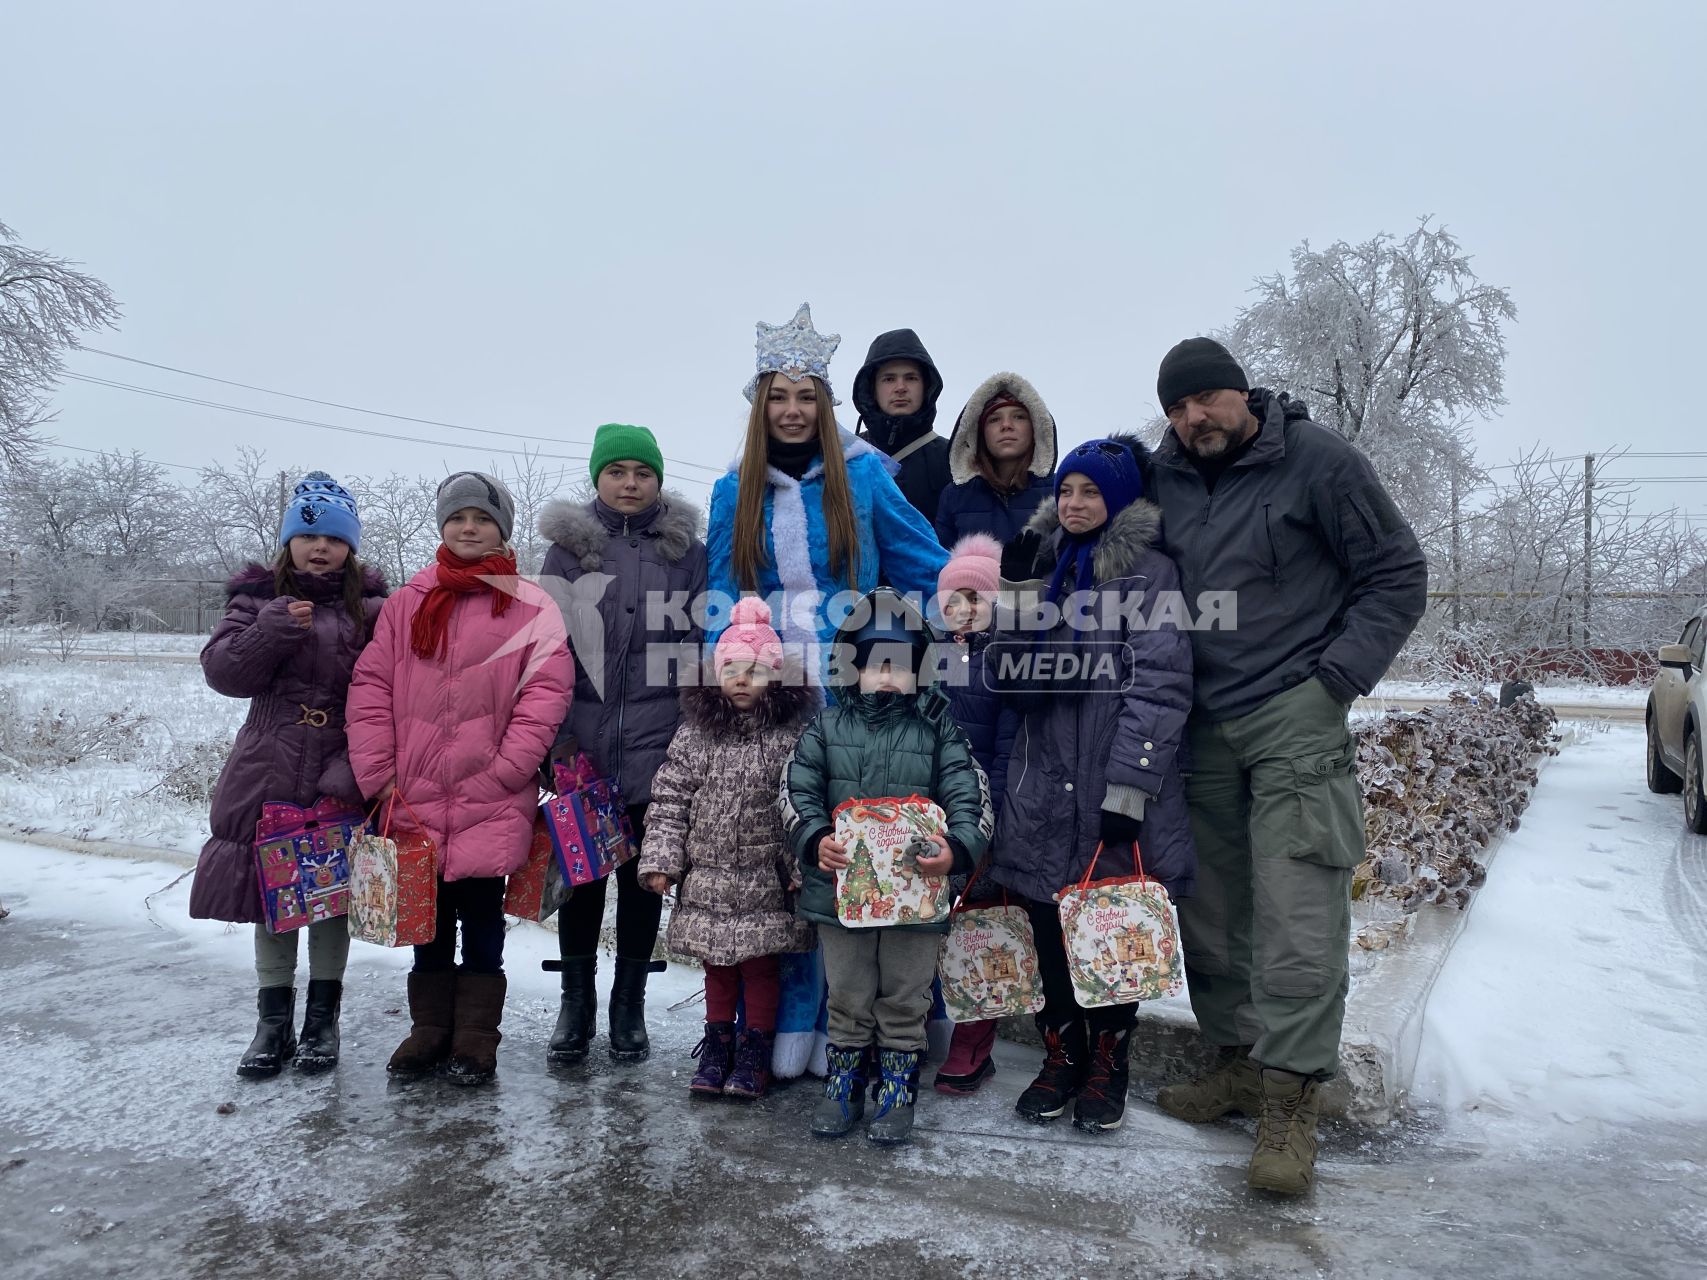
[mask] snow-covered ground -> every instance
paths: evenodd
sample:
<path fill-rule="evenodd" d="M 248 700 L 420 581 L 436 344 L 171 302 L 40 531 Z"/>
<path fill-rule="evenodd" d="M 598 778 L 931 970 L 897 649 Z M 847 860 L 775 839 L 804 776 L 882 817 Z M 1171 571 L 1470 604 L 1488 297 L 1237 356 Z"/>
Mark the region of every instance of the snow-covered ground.
<path fill-rule="evenodd" d="M 247 713 L 247 700 L 227 698 L 209 689 L 196 662 L 96 661 L 77 656 L 66 662 L 36 656 L 0 666 L 0 691 L 26 722 L 66 715 L 76 725 L 89 727 L 117 715 L 123 727 L 96 753 L 76 763 L 52 768 L 0 766 L 0 824 L 76 837 L 152 845 L 187 853 L 197 852 L 206 836 L 206 805 L 176 797 L 159 785 L 165 773 L 199 745 L 227 749 Z"/>
<path fill-rule="evenodd" d="M 1707 841 L 1684 830 L 1679 797 L 1651 795 L 1644 784 L 1644 731 L 1635 725 L 1613 725 L 1578 735 L 1544 771 L 1521 828 L 1507 835 L 1429 1001 L 1415 1093 L 1458 1117 L 1474 1112 L 1545 1125 L 1614 1124 L 1642 1120 L 1707 1119 L 1707 1092 L 1701 1088 L 1707 1045 Z"/>

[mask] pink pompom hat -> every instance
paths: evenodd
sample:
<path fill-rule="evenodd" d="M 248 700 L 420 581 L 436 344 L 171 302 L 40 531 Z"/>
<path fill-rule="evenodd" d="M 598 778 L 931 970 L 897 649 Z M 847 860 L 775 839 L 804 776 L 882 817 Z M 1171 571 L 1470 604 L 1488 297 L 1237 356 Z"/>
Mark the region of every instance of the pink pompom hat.
<path fill-rule="evenodd" d="M 950 551 L 950 559 L 938 575 L 937 588 L 939 607 L 958 590 L 973 590 L 986 599 L 996 597 L 999 587 L 1002 544 L 994 538 L 984 534 L 970 534 L 958 540 Z"/>
<path fill-rule="evenodd" d="M 732 608 L 730 625 L 723 633 L 715 646 L 713 665 L 716 676 L 720 679 L 725 667 L 733 661 L 748 661 L 779 671 L 783 665 L 782 642 L 777 632 L 770 626 L 772 613 L 764 600 L 755 595 L 739 599 Z"/>

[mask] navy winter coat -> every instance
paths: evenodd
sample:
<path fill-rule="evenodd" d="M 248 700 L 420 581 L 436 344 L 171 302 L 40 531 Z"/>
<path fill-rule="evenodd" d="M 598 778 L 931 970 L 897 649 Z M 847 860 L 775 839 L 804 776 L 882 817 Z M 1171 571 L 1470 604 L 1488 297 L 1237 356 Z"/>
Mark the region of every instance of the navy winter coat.
<path fill-rule="evenodd" d="M 1076 633 L 1068 620 L 1047 635 L 1049 652 L 1070 648 L 1109 659 L 1085 692 L 1038 692 L 1019 679 L 998 681 L 1014 689 L 1024 713 L 1008 764 L 1006 796 L 993 843 L 992 879 L 1029 898 L 1045 901 L 1083 875 L 1098 847 L 1103 808 L 1139 817 L 1144 871 L 1163 882 L 1175 900 L 1193 892 L 1196 864 L 1182 774 L 1187 717 L 1192 703 L 1192 661 L 1188 633 L 1174 625 L 1179 613 L 1168 602 L 1181 588 L 1177 567 L 1159 548 L 1161 509 L 1141 498 L 1111 519 L 1093 555 L 1095 588 L 1122 598 L 1138 597 L 1138 610 L 1098 610 L 1087 629 Z M 1020 589 L 1039 591 L 1055 568 L 1061 535 L 1053 501 L 1041 509 L 1023 536 L 1032 546 L 1031 581 Z M 1133 873 L 1131 848 L 1104 850 L 1096 868 L 1097 879 Z M 1003 635 L 990 658 L 1001 666 L 1003 653 L 1031 649 L 1036 636 L 1019 632 Z"/>
<path fill-rule="evenodd" d="M 1001 693 L 985 680 L 986 652 L 995 632 L 985 631 L 967 636 L 964 641 L 953 638 L 939 641 L 932 652 L 939 672 L 939 685 L 949 697 L 951 714 L 968 739 L 974 757 L 988 777 L 995 812 L 999 815 L 1006 783 L 1007 762 L 1019 724 L 1019 713 L 1005 705 Z"/>
<path fill-rule="evenodd" d="M 1016 374 L 1006 372 L 994 374 L 975 390 L 959 416 L 947 453 L 952 485 L 942 491 L 935 513 L 934 526 L 939 541 L 947 548 L 966 535 L 983 532 L 1006 544 L 1019 535 L 1043 503 L 1054 493 L 1053 475 L 1058 457 L 1055 420 L 1030 382 Z M 998 493 L 979 468 L 979 420 L 986 405 L 999 394 L 1009 395 L 1025 407 L 1032 420 L 1034 445 L 1025 488 L 1014 494 Z"/>
<path fill-rule="evenodd" d="M 552 502 L 541 513 L 538 530 L 554 544 L 545 556 L 540 581 L 562 608 L 576 668 L 576 684 L 570 711 L 559 733 L 560 744 L 572 737 L 602 774 L 615 779 L 627 804 L 649 803 L 653 776 L 662 763 L 681 718 L 678 664 L 665 663 L 663 672 L 647 670 L 650 650 L 666 653 L 678 646 L 700 646 L 703 635 L 692 619 L 693 606 L 706 590 L 707 552 L 698 535 L 699 510 L 680 495 L 665 490 L 653 509 L 627 517 L 599 503 Z"/>

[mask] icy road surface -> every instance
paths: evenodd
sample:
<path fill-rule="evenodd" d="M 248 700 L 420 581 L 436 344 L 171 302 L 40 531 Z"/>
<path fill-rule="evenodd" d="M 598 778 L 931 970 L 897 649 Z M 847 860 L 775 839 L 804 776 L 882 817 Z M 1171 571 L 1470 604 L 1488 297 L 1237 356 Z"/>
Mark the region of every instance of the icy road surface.
<path fill-rule="evenodd" d="M 1507 843 L 1431 1004 L 1415 1120 L 1387 1130 L 1329 1127 L 1315 1196 L 1289 1203 L 1250 1193 L 1242 1181 L 1252 1128 L 1245 1120 L 1192 1129 L 1133 1097 L 1123 1131 L 1106 1139 L 1018 1124 L 1010 1105 L 1032 1070 L 1033 1051 L 1001 1043 L 997 1079 L 972 1100 L 924 1096 L 915 1145 L 897 1153 L 805 1136 L 813 1086 L 799 1083 L 749 1107 L 687 1098 L 698 1008 L 665 1009 L 698 989 L 697 972 L 675 969 L 653 985 L 651 1062 L 619 1070 L 596 1053 L 589 1067 L 552 1074 L 542 1058 L 554 1011 L 553 979 L 537 968 L 556 940 L 531 926 L 510 933 L 511 994 L 497 1088 L 467 1092 L 434 1079 L 407 1086 L 388 1082 L 382 1064 L 403 1032 L 403 956 L 356 944 L 345 1010 L 344 1064 L 331 1076 L 244 1083 L 232 1071 L 254 1021 L 250 932 L 184 918 L 187 882 L 143 904 L 179 870 L 0 843 L 0 896 L 13 913 L 0 924 L 0 1273 L 12 1280 L 58 1277 L 490 1278 L 547 1276 L 874 1277 L 1185 1276 L 1525 1277 L 1698 1277 L 1707 1272 L 1707 1017 L 1707 841 L 1684 835 L 1676 801 L 1642 789 L 1640 731 L 1617 727 L 1572 746 L 1547 771 L 1521 831 Z"/>

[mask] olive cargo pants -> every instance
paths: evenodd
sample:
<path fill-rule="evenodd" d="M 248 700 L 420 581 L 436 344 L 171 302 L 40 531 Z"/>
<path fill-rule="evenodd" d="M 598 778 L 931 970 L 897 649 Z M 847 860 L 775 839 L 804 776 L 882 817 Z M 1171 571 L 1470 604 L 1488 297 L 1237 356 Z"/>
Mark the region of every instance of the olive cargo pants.
<path fill-rule="evenodd" d="M 1253 1045 L 1252 1057 L 1262 1065 L 1325 1079 L 1336 1072 L 1348 979 L 1351 873 L 1365 856 L 1363 809 L 1346 709 L 1314 678 L 1283 692 L 1248 714 L 1218 723 L 1194 716 L 1189 729 L 1195 770 L 1186 781 L 1198 866 L 1195 894 L 1178 905 L 1190 1001 L 1205 1040 L 1219 1046 Z"/>

